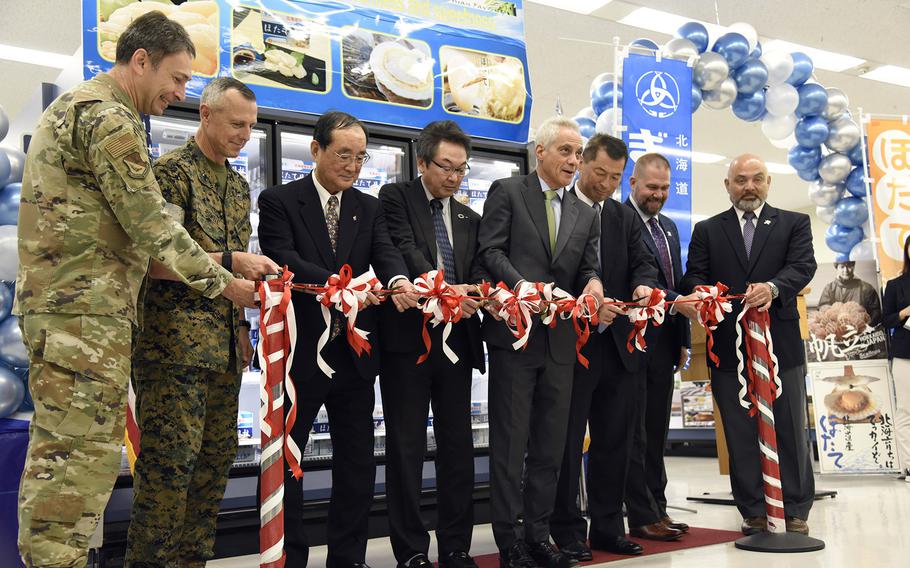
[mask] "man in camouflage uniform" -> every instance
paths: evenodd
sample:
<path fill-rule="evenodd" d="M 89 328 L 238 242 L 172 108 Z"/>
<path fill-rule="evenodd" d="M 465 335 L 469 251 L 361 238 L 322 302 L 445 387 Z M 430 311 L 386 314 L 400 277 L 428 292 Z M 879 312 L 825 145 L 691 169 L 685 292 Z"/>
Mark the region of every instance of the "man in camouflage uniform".
<path fill-rule="evenodd" d="M 125 564 L 132 567 L 203 567 L 206 560 L 213 557 L 217 513 L 237 447 L 237 410 L 242 368 L 249 364 L 252 353 L 248 322 L 242 321 L 242 311 L 223 298 L 210 299 L 161 273 L 160 267 L 153 262 L 144 305 L 143 330 L 137 335 L 134 371 L 137 390 L 138 425 L 142 435 L 134 479 L 134 497 Z M 221 76 L 204 89 L 200 103 L 201 122 L 195 137 L 156 160 L 153 169 L 168 208 L 203 249 L 225 261 L 229 250 L 233 269 L 241 272 L 248 258 L 259 258 L 245 252 L 251 235 L 249 186 L 242 176 L 228 165 L 226 160 L 237 156 L 250 137 L 258 113 L 254 93 L 238 80 Z"/>
<path fill-rule="evenodd" d="M 211 259 L 170 215 L 162 215 L 165 206 L 149 162 L 144 129 L 139 113 L 161 114 L 169 103 L 182 99 L 192 71 L 193 44 L 183 28 L 156 11 L 135 20 L 120 37 L 114 69 L 81 84 L 59 97 L 45 112 L 35 130 L 26 160 L 19 224 L 19 260 L 16 306 L 28 350 L 35 411 L 30 428 L 30 442 L 19 494 L 19 550 L 27 567 L 85 567 L 89 540 L 108 499 L 119 470 L 125 418 L 125 404 L 130 367 L 131 337 L 140 287 L 151 256 L 207 297 L 223 296 L 243 306 L 253 306 L 254 282 L 237 279 Z"/>

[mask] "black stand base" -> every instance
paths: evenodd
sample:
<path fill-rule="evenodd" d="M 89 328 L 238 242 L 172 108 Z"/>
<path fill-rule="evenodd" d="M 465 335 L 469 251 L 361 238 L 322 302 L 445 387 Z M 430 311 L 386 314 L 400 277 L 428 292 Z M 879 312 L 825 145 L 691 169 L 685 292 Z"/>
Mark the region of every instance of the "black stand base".
<path fill-rule="evenodd" d="M 793 553 L 817 551 L 825 548 L 825 542 L 806 535 L 792 532 L 778 533 L 762 532 L 736 540 L 734 544 L 737 548 L 750 551 L 777 553 Z"/>
<path fill-rule="evenodd" d="M 714 493 L 706 492 L 700 495 L 688 496 L 687 500 L 695 502 L 700 502 L 708 504 L 729 505 L 735 505 L 735 501 L 733 500 L 732 493 L 728 492 L 716 492 Z M 834 498 L 838 495 L 836 490 L 816 489 L 814 500 L 821 500 L 827 498 Z"/>

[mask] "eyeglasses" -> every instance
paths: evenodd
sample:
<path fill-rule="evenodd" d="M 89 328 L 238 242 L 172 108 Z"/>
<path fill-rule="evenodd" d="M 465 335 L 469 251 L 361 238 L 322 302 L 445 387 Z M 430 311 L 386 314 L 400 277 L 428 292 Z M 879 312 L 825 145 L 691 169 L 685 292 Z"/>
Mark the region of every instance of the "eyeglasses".
<path fill-rule="evenodd" d="M 458 177 L 463 177 L 469 173 L 470 167 L 466 164 L 460 167 L 456 168 L 440 164 L 434 160 L 431 160 L 432 163 L 442 170 L 442 171 L 447 177 L 452 175 L 454 173 Z"/>
<path fill-rule="evenodd" d="M 360 154 L 356 155 L 348 153 L 340 154 L 334 151 L 333 152 L 340 161 L 341 161 L 343 165 L 350 165 L 351 163 L 356 161 L 357 165 L 362 165 L 370 160 L 371 156 L 367 153 Z"/>

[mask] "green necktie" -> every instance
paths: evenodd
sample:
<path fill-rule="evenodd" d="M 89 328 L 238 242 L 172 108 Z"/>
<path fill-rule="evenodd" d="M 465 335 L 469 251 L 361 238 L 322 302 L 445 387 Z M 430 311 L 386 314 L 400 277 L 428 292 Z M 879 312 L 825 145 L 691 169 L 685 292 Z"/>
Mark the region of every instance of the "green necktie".
<path fill-rule="evenodd" d="M 557 190 L 553 189 L 544 190 L 544 194 L 546 202 L 546 210 L 549 239 L 551 254 L 555 254 L 556 244 L 556 226 L 555 213 L 552 207 L 552 200 L 558 196 Z"/>

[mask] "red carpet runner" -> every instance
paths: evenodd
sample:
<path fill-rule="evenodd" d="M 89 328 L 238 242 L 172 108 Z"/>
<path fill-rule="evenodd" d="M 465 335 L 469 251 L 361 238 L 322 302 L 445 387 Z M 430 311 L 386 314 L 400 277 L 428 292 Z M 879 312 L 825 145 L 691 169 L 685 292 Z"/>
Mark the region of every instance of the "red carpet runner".
<path fill-rule="evenodd" d="M 644 549 L 642 556 L 658 554 L 698 547 L 735 541 L 743 536 L 741 532 L 692 527 L 689 532 L 679 540 L 667 542 L 654 541 L 634 538 L 629 539 L 642 545 Z M 579 566 L 596 565 L 613 561 L 637 558 L 637 556 L 618 555 L 603 551 L 593 550 L 593 561 L 580 564 Z M 499 568 L 499 554 L 488 554 L 474 557 L 480 568 Z"/>

